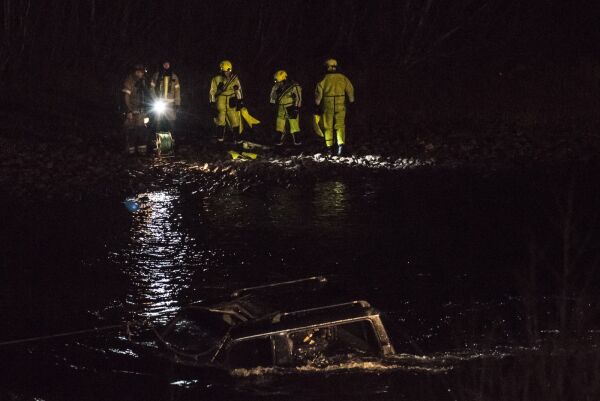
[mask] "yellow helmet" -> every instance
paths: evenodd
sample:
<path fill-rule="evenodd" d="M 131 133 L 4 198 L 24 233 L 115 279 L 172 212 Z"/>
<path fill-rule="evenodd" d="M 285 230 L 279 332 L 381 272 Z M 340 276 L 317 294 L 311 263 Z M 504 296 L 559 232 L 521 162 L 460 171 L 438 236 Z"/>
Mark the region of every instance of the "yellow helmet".
<path fill-rule="evenodd" d="M 324 64 L 327 69 L 327 71 L 335 71 L 337 68 L 338 64 L 336 60 L 334 59 L 327 59 Z"/>
<path fill-rule="evenodd" d="M 278 70 L 274 75 L 274 80 L 277 82 L 281 82 L 287 79 L 287 72 L 283 70 Z"/>
<path fill-rule="evenodd" d="M 232 71 L 232 64 L 231 62 L 227 60 L 223 60 L 220 64 L 219 66 L 221 71 L 225 72 L 226 71 Z"/>

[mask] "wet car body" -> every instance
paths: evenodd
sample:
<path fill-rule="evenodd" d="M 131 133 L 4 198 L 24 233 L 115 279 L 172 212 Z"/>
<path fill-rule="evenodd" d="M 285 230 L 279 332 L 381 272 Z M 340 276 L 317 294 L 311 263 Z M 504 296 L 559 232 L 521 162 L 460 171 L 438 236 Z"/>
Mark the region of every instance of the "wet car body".
<path fill-rule="evenodd" d="M 228 369 L 262 367 L 286 367 L 334 361 L 352 357 L 385 358 L 394 355 L 395 351 L 384 326 L 379 311 L 363 300 L 326 304 L 311 305 L 310 293 L 323 287 L 328 281 L 322 277 L 311 278 L 238 290 L 231 295 L 230 299 L 210 305 L 192 304 L 184 308 L 172 319 L 158 336 L 163 355 L 177 364 L 202 367 L 213 366 Z M 301 294 L 300 302 L 289 293 Z M 300 308 L 300 303 L 309 306 Z"/>

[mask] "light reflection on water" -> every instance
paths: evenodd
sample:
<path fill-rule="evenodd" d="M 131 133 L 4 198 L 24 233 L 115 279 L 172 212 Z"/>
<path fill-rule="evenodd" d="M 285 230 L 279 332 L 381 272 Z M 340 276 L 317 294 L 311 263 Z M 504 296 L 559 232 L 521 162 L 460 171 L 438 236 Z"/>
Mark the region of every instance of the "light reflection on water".
<path fill-rule="evenodd" d="M 362 186 L 354 187 L 349 183 L 333 180 L 317 183 L 310 191 L 280 189 L 269 193 L 265 197 L 247 196 L 237 191 L 227 188 L 215 196 L 208 197 L 199 202 L 185 204 L 177 188 L 141 194 L 137 197 L 141 205 L 140 211 L 132 216 L 128 242 L 118 253 L 119 259 L 124 260 L 123 268 L 131 283 L 131 287 L 126 296 L 127 306 L 135 311 L 136 317 L 148 317 L 155 323 L 164 323 L 185 301 L 185 293 L 211 277 L 218 279 L 215 268 L 228 270 L 227 259 L 233 257 L 250 258 L 236 261 L 241 264 L 246 261 L 253 267 L 253 260 L 247 253 L 245 238 L 256 230 L 256 226 L 268 227 L 271 235 L 279 236 L 287 232 L 297 232 L 301 230 L 313 230 L 312 239 L 346 238 L 352 237 L 358 227 L 353 219 L 357 202 L 364 201 L 363 208 L 370 203 L 362 198 L 366 189 Z M 241 376 L 251 376 L 278 373 L 283 374 L 318 371 L 351 371 L 380 372 L 394 370 L 416 372 L 443 373 L 452 368 L 452 355 L 439 355 L 427 362 L 415 357 L 400 357 L 391 364 L 383 364 L 353 360 L 345 364 L 289 370 L 240 370 L 237 374 Z M 209 232 L 216 232 L 219 248 L 211 248 L 201 244 L 199 236 L 209 226 Z M 278 268 L 282 263 L 269 258 L 257 273 L 263 273 L 274 266 Z M 191 228 L 183 222 L 190 217 L 189 211 L 200 220 Z M 238 234 L 227 233 L 228 237 L 218 236 L 224 228 Z M 241 252 L 228 248 L 232 243 L 239 246 Z M 234 280 L 238 272 L 232 272 Z"/>
<path fill-rule="evenodd" d="M 113 252 L 113 260 L 120 264 L 131 285 L 125 299 L 127 308 L 133 313 L 133 318 L 149 318 L 156 323 L 163 323 L 186 302 L 186 294 L 197 293 L 209 280 L 221 285 L 230 268 L 236 265 L 243 265 L 246 261 L 238 258 L 239 250 L 248 248 L 243 232 L 256 229 L 257 224 L 268 224 L 271 230 L 285 236 L 302 229 L 309 230 L 305 221 L 313 221 L 314 226 L 326 236 L 334 235 L 340 230 L 336 223 L 347 223 L 350 198 L 347 184 L 335 180 L 316 184 L 312 192 L 312 202 L 299 207 L 301 199 L 307 195 L 300 191 L 280 190 L 267 195 L 268 200 L 254 197 L 247 197 L 237 191 L 226 189 L 220 193 L 192 206 L 183 207 L 178 187 L 136 195 L 141 207 L 138 212 L 131 215 L 132 220 L 127 241 L 122 248 Z M 202 244 L 202 235 L 217 235 L 218 247 Z M 190 229 L 184 220 L 189 218 L 189 214 L 182 215 L 186 210 L 199 219 L 198 224 Z M 238 234 L 234 235 L 228 234 L 227 240 L 218 236 L 224 226 Z M 203 229 L 213 227 L 208 231 Z"/>
<path fill-rule="evenodd" d="M 226 189 L 218 195 L 206 199 L 191 212 L 202 221 L 193 229 L 185 225 L 183 213 L 186 209 L 182 204 L 179 189 L 175 186 L 159 191 L 138 194 L 136 198 L 140 204 L 139 212 L 133 214 L 127 241 L 122 248 L 112 252 L 112 259 L 119 264 L 130 282 L 130 288 L 125 297 L 126 306 L 133 314 L 133 318 L 149 318 L 156 323 L 164 323 L 185 302 L 186 294 L 197 291 L 208 280 L 219 280 L 219 276 L 228 275 L 227 258 L 235 258 L 239 249 L 246 246 L 242 232 L 255 226 L 258 221 L 269 222 L 271 229 L 282 234 L 289 232 L 290 227 L 302 228 L 305 219 L 311 219 L 318 228 L 324 230 L 326 235 L 334 233 L 337 229 L 335 222 L 343 222 L 348 218 L 349 188 L 342 181 L 330 181 L 316 184 L 313 191 L 312 205 L 308 204 L 303 208 L 298 208 L 299 199 L 305 196 L 303 192 L 285 190 L 272 193 L 269 201 L 243 196 L 238 192 Z M 200 245 L 203 227 L 227 227 L 235 229 L 240 235 L 231 237 L 225 242 L 220 242 L 218 248 Z M 243 264 L 243 260 L 234 262 Z M 215 273 L 221 267 L 221 273 Z"/>
<path fill-rule="evenodd" d="M 180 227 L 181 215 L 176 214 L 174 204 L 178 198 L 177 190 L 173 189 L 167 191 L 160 191 L 137 195 L 142 204 L 139 212 L 133 215 L 133 219 L 130 230 L 130 240 L 127 247 L 121 256 L 128 262 L 125 268 L 134 289 L 127 294 L 127 301 L 128 305 L 139 307 L 138 314 L 143 317 L 159 318 L 159 315 L 175 311 L 178 307 L 178 298 L 182 290 L 189 287 L 193 270 L 189 268 L 188 264 L 190 249 L 189 239 Z"/>
<path fill-rule="evenodd" d="M 238 192 L 229 188 L 227 188 L 203 203 L 204 217 L 213 224 L 217 224 L 222 227 L 230 227 L 234 229 L 240 229 L 251 225 L 253 215 L 256 211 L 256 208 L 251 208 L 248 202 L 244 197 L 240 196 Z"/>
<path fill-rule="evenodd" d="M 349 191 L 346 183 L 339 181 L 328 181 L 326 182 L 318 183 L 315 187 L 314 205 L 318 216 L 329 219 L 342 220 L 347 217 Z"/>
<path fill-rule="evenodd" d="M 149 317 L 154 323 L 161 323 L 185 301 L 203 299 L 194 290 L 206 291 L 207 281 L 225 285 L 224 276 L 240 285 L 270 281 L 269 274 L 297 278 L 299 265 L 311 274 L 333 272 L 351 288 L 364 290 L 377 306 L 384 305 L 397 325 L 390 328 L 391 337 L 402 344 L 397 351 L 412 352 L 414 342 L 425 348 L 425 356 L 400 354 L 389 364 L 358 361 L 322 367 L 306 367 L 295 369 L 259 369 L 234 371 L 236 378 L 256 378 L 243 391 L 263 391 L 272 376 L 284 378 L 269 389 L 271 395 L 305 390 L 308 394 L 304 399 L 317 399 L 316 395 L 325 393 L 327 399 L 339 399 L 336 395 L 327 394 L 327 389 L 349 389 L 347 399 L 365 399 L 378 391 L 376 380 L 382 378 L 393 394 L 390 399 L 408 399 L 401 394 L 418 388 L 421 378 L 427 390 L 430 376 L 437 382 L 447 373 L 454 374 L 458 367 L 490 360 L 502 362 L 511 352 L 482 353 L 481 347 L 468 345 L 483 342 L 480 322 L 492 320 L 499 335 L 510 334 L 511 323 L 497 327 L 497 316 L 513 313 L 511 308 L 502 306 L 503 288 L 492 287 L 493 298 L 488 308 L 470 311 L 488 297 L 467 294 L 469 299 L 461 298 L 462 292 L 447 289 L 481 286 L 482 282 L 459 274 L 460 257 L 451 257 L 442 264 L 451 272 L 446 275 L 424 265 L 403 267 L 401 279 L 394 279 L 402 269 L 389 270 L 385 276 L 375 268 L 365 274 L 355 266 L 353 256 L 360 251 L 369 251 L 359 260 L 368 262 L 376 252 L 382 255 L 376 262 L 396 259 L 405 256 L 396 239 L 409 237 L 394 210 L 398 200 L 404 201 L 416 226 L 428 227 L 414 242 L 436 245 L 430 249 L 442 255 L 459 253 L 463 242 L 449 241 L 448 247 L 458 251 L 444 254 L 444 244 L 436 243 L 437 235 L 426 235 L 446 226 L 447 219 L 429 219 L 423 210 L 442 210 L 433 216 L 445 216 L 446 207 L 429 200 L 422 208 L 416 203 L 423 199 L 437 199 L 438 192 L 418 193 L 413 200 L 403 199 L 395 188 L 334 180 L 316 183 L 314 187 L 268 189 L 267 193 L 241 193 L 228 188 L 212 197 L 194 198 L 174 187 L 137 196 L 142 208 L 138 213 L 126 215 L 128 227 L 127 237 L 110 250 L 110 262 L 115 262 L 129 284 L 128 288 L 115 296 L 126 300 L 129 311 L 137 317 Z M 98 349 L 103 358 L 109 358 L 121 369 L 123 360 L 139 359 L 129 343 L 108 338 L 108 348 L 103 341 Z M 202 397 L 196 397 L 192 390 L 180 399 L 205 399 L 210 386 L 230 386 L 229 381 L 199 376 L 192 380 L 173 378 L 172 386 L 187 389 L 195 386 L 203 391 Z M 465 197 L 455 202 L 469 208 L 469 199 L 476 191 L 464 190 Z M 299 252 L 290 252 L 291 245 L 285 235 L 299 239 Z M 96 369 L 93 357 L 80 362 L 82 369 Z M 210 394 L 213 399 L 235 399 L 236 393 Z M 328 259 L 329 255 L 349 267 L 337 270 Z M 72 348 L 57 354 L 59 358 L 68 357 L 70 362 L 74 353 Z M 388 241 L 366 242 L 362 237 L 376 237 L 375 233 Z M 68 388 L 67 379 L 59 379 L 58 383 Z M 306 378 L 310 374 L 313 384 L 306 387 Z M 298 258 L 303 263 L 290 264 L 291 258 Z M 490 196 L 484 190 L 483 205 Z M 326 252 L 330 249 L 342 249 L 340 253 Z M 432 397 L 415 397 L 410 399 L 437 399 Z M 455 231 L 455 235 L 461 239 L 462 231 Z M 382 196 L 391 192 L 390 201 Z"/>

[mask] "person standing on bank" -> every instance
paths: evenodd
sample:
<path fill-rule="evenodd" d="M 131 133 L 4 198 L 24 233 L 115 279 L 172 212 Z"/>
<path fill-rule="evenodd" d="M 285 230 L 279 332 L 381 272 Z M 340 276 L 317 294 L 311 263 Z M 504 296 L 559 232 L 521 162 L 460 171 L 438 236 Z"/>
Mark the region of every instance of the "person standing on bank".
<path fill-rule="evenodd" d="M 231 133 L 232 142 L 240 142 L 240 124 L 241 122 L 240 111 L 244 107 L 241 83 L 237 75 L 232 72 L 232 63 L 227 60 L 223 60 L 220 64 L 220 73 L 212 78 L 210 87 L 209 96 L 210 105 L 215 114 L 214 121 L 216 128 L 216 137 L 219 142 L 224 142 L 227 130 Z"/>
<path fill-rule="evenodd" d="M 162 63 L 158 71 L 154 73 L 150 81 L 151 92 L 154 100 L 154 108 L 153 108 L 156 127 L 157 132 L 166 131 L 170 131 L 173 136 L 175 136 L 176 123 L 178 111 L 181 105 L 181 90 L 179 77 L 173 71 L 169 59 L 163 59 Z"/>
<path fill-rule="evenodd" d="M 270 103 L 276 105 L 276 145 L 283 145 L 286 134 L 286 122 L 289 127 L 289 132 L 292 138 L 293 144 L 297 146 L 301 145 L 300 139 L 299 112 L 302 103 L 301 88 L 298 83 L 288 78 L 287 72 L 283 70 L 279 70 L 274 75 L 274 84 L 271 91 L 270 98 Z"/>
<path fill-rule="evenodd" d="M 335 129 L 337 144 L 337 150 L 336 154 L 339 156 L 343 154 L 343 148 L 345 144 L 346 128 L 345 123 L 347 104 L 351 104 L 355 102 L 354 92 L 354 88 L 349 79 L 338 71 L 338 64 L 336 60 L 332 59 L 328 59 L 325 63 L 326 71 L 325 77 L 316 85 L 315 94 L 315 114 L 322 114 L 325 142 L 326 147 L 329 154 L 333 154 L 334 137 L 333 133 Z"/>
<path fill-rule="evenodd" d="M 123 95 L 122 99 L 126 117 L 124 122 L 123 129 L 126 142 L 127 153 L 131 155 L 136 153 L 140 155 L 146 155 L 147 151 L 148 138 L 146 124 L 147 91 L 145 77 L 146 68 L 142 65 L 137 63 L 133 68 L 123 83 L 121 91 Z"/>

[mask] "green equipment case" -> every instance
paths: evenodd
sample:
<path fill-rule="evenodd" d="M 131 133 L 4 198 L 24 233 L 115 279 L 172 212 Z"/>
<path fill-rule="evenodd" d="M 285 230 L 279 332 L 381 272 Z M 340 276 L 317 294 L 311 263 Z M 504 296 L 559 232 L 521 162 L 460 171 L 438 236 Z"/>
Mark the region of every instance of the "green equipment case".
<path fill-rule="evenodd" d="M 156 132 L 156 147 L 158 155 L 169 155 L 173 154 L 174 150 L 174 140 L 172 136 L 171 132 L 166 131 L 164 132 Z"/>

